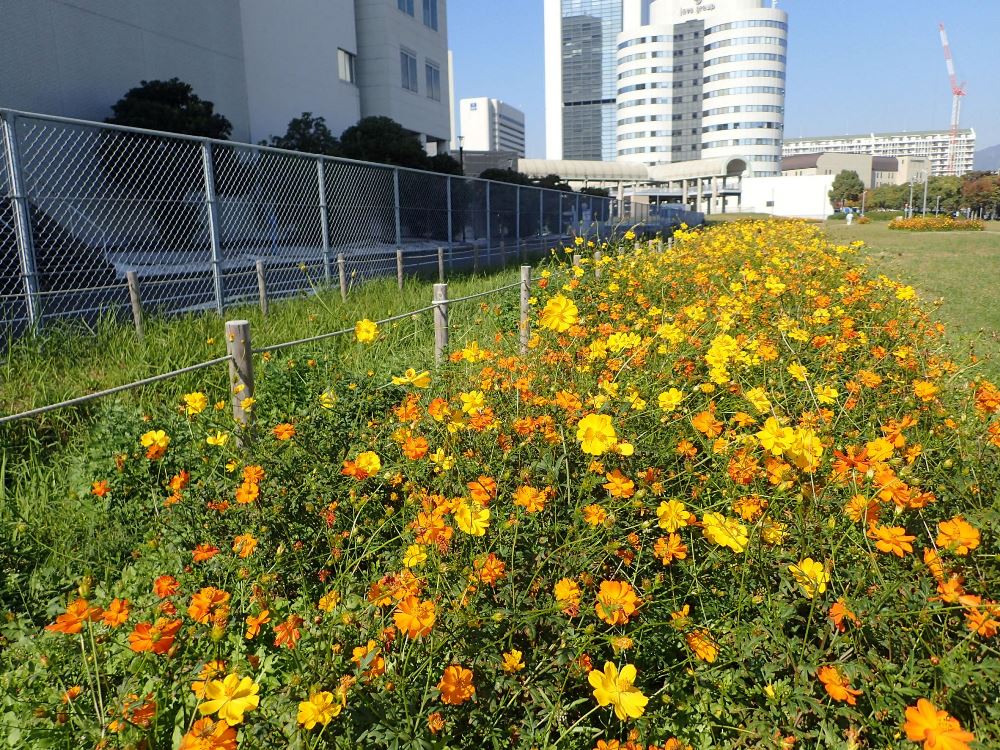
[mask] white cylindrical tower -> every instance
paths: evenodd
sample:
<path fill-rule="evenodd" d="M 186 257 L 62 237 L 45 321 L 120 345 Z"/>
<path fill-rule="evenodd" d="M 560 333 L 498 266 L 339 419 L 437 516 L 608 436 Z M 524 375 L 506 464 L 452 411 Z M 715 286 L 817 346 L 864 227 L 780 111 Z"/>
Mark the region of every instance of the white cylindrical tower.
<path fill-rule="evenodd" d="M 780 173 L 781 146 L 783 129 L 787 35 L 787 15 L 768 0 L 625 0 L 624 30 L 618 37 L 617 158 L 653 165 L 706 158 L 737 157 L 748 160 L 748 170 L 755 175 Z"/>

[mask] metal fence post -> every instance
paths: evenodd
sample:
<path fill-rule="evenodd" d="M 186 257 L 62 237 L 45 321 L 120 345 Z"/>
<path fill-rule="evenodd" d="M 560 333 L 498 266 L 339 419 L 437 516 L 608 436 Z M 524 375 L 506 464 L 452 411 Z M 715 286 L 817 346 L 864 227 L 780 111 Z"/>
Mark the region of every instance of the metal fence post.
<path fill-rule="evenodd" d="M 141 342 L 144 336 L 144 331 L 139 283 L 137 272 L 131 270 L 126 272 L 127 283 L 129 293 L 131 310 L 136 331 L 137 337 Z"/>
<path fill-rule="evenodd" d="M 341 296 L 343 302 L 346 302 L 348 289 L 347 285 L 346 266 L 346 260 L 343 253 L 338 253 L 337 258 L 338 273 Z"/>
<path fill-rule="evenodd" d="M 558 235 L 561 241 L 563 234 L 563 195 L 561 191 L 559 194 L 558 227 Z"/>
<path fill-rule="evenodd" d="M 222 263 L 223 259 L 221 248 L 213 162 L 212 145 L 210 141 L 203 141 L 202 146 L 205 198 L 209 221 L 209 236 L 211 248 L 211 258 L 217 311 L 221 314 L 224 310 L 225 296 Z"/>
<path fill-rule="evenodd" d="M 229 365 L 231 398 L 234 419 L 244 425 L 248 424 L 252 414 L 244 405 L 246 399 L 254 397 L 254 380 L 250 325 L 247 320 L 226 321 L 225 328 L 227 351 L 231 357 Z"/>
<path fill-rule="evenodd" d="M 447 235 L 449 266 L 449 270 L 452 270 L 453 254 L 453 244 L 454 218 L 452 200 L 452 178 L 449 174 L 446 180 L 447 190 L 446 188 L 447 208 Z"/>
<path fill-rule="evenodd" d="M 575 200 L 575 222 L 578 228 L 577 235 L 581 237 L 584 233 L 583 228 L 583 221 L 581 211 L 581 198 L 580 194 L 577 194 Z"/>
<path fill-rule="evenodd" d="M 492 222 L 491 207 L 491 182 L 487 180 L 486 185 L 486 258 L 487 267 L 491 266 L 491 226 Z"/>
<path fill-rule="evenodd" d="M 324 282 L 328 287 L 331 283 L 332 265 L 330 251 L 328 207 L 326 197 L 325 174 L 325 165 L 323 157 L 318 157 L 317 162 L 318 185 L 319 193 L 323 259 L 324 269 Z"/>
<path fill-rule="evenodd" d="M 545 194 L 543 189 L 538 189 L 539 199 L 539 221 L 538 232 L 540 245 L 543 245 L 542 238 L 544 234 L 544 198 Z"/>
<path fill-rule="evenodd" d="M 519 184 L 515 189 L 516 190 L 515 229 L 515 237 L 517 245 L 520 246 L 521 202 L 521 188 Z"/>
<path fill-rule="evenodd" d="M 522 265 L 520 269 L 520 312 L 519 335 L 519 350 L 522 355 L 527 352 L 530 335 L 530 325 L 529 318 L 530 306 L 531 266 L 527 265 Z"/>
<path fill-rule="evenodd" d="M 399 175 L 399 168 L 394 166 L 393 171 L 394 209 L 395 213 L 395 228 L 396 246 L 400 248 L 402 244 L 401 221 L 401 209 L 400 198 Z"/>
<path fill-rule="evenodd" d="M 435 283 L 433 287 L 433 297 L 432 301 L 435 339 L 434 344 L 434 359 L 436 364 L 442 364 L 448 345 L 449 336 L 448 323 L 448 300 L 446 283 Z"/>
<path fill-rule="evenodd" d="M 397 246 L 396 251 L 396 265 L 397 285 L 399 290 L 403 290 L 404 274 L 404 269 L 403 252 L 402 247 Z"/>
<path fill-rule="evenodd" d="M 1 135 L 6 146 L 9 188 L 15 222 L 15 230 L 18 246 L 28 322 L 30 327 L 37 328 L 41 323 L 38 293 L 38 283 L 30 215 L 30 207 L 23 183 L 23 177 L 20 166 L 19 149 L 16 131 L 16 115 L 12 113 L 0 113 Z"/>
<path fill-rule="evenodd" d="M 265 264 L 263 260 L 258 259 L 255 264 L 260 308 L 263 316 L 267 316 L 269 310 L 266 283 L 265 268 Z"/>

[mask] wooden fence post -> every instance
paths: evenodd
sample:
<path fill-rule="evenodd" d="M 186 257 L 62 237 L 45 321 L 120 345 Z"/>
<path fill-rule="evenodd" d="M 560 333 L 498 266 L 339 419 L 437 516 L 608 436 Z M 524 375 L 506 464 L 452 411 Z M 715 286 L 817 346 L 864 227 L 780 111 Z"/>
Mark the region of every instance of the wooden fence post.
<path fill-rule="evenodd" d="M 343 253 L 338 253 L 337 257 L 337 261 L 340 289 L 342 301 L 346 302 L 347 294 L 346 260 Z"/>
<path fill-rule="evenodd" d="M 265 272 L 265 264 L 263 260 L 258 259 L 256 262 L 256 271 L 260 308 L 263 316 L 268 315 L 268 302 Z"/>
<path fill-rule="evenodd" d="M 138 276 L 135 271 L 127 271 L 126 275 L 133 319 L 136 331 L 137 337 L 141 342 L 144 336 L 144 329 Z"/>
<path fill-rule="evenodd" d="M 403 290 L 403 251 L 401 247 L 397 247 L 396 250 L 397 285 L 399 290 Z"/>
<path fill-rule="evenodd" d="M 243 425 L 247 425 L 251 418 L 251 412 L 244 408 L 245 400 L 254 396 L 254 377 L 250 325 L 247 320 L 226 321 L 225 328 L 227 351 L 231 358 L 229 365 L 232 406 L 234 419 Z"/>
<path fill-rule="evenodd" d="M 445 283 L 445 272 L 444 247 L 437 247 L 437 259 L 438 269 L 439 283 Z"/>
<path fill-rule="evenodd" d="M 436 364 L 440 365 L 444 360 L 448 346 L 449 335 L 448 322 L 448 300 L 446 283 L 435 283 L 433 287 L 433 296 L 434 344 L 434 359 Z"/>
<path fill-rule="evenodd" d="M 520 312 L 519 335 L 519 350 L 522 355 L 527 352 L 530 335 L 530 324 L 529 320 L 530 308 L 529 304 L 532 269 L 530 265 L 522 265 L 520 269 Z"/>
<path fill-rule="evenodd" d="M 595 279 L 600 279 L 602 274 L 601 263 L 603 256 L 602 252 L 600 250 L 596 250 L 594 254 L 594 271 Z"/>
<path fill-rule="evenodd" d="M 574 268 L 580 266 L 581 260 L 581 255 L 575 252 L 572 256 L 572 264 Z"/>

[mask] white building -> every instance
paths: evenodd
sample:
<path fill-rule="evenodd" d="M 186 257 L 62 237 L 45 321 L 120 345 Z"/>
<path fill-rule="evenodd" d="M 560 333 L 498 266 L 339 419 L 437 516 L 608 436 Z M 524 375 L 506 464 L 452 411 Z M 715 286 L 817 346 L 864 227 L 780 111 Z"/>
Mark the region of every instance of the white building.
<path fill-rule="evenodd" d="M 831 152 L 869 154 L 875 156 L 904 157 L 918 157 L 930 160 L 932 175 L 963 174 L 973 170 L 976 137 L 973 128 L 959 130 L 954 157 L 954 166 L 950 173 L 948 168 L 951 130 L 880 133 L 788 139 L 784 141 L 783 156 L 822 152 Z"/>
<path fill-rule="evenodd" d="M 387 115 L 429 143 L 431 152 L 449 138 L 446 0 L 175 0 L 131 0 L 122 3 L 99 0 L 0 0 L 0 107 L 95 120 L 106 119 L 114 102 L 143 80 L 180 78 L 233 123 L 233 140 L 256 141 L 284 133 L 289 121 L 306 110 L 323 117 L 336 135 L 365 115 Z"/>
<path fill-rule="evenodd" d="M 523 159 L 525 155 L 525 120 L 523 112 L 499 100 L 483 97 L 461 99 L 460 104 L 460 131 L 463 141 L 463 149 L 470 151 L 504 151 L 513 152 Z"/>
<path fill-rule="evenodd" d="M 624 0 L 623 28 L 617 43 L 617 158 L 652 166 L 683 161 L 732 157 L 746 160 L 750 174 L 763 175 L 779 173 L 784 120 L 787 14 L 769 0 L 730 0 L 708 3 L 691 0 Z"/>

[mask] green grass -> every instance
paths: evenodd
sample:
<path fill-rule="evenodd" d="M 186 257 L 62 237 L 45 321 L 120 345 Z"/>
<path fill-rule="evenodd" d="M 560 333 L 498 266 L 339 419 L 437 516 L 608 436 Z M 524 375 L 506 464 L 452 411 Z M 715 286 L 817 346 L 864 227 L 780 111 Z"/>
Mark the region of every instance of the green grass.
<path fill-rule="evenodd" d="M 947 325 L 953 342 L 959 351 L 972 349 L 983 358 L 982 372 L 996 380 L 1000 375 L 1000 306 L 996 303 L 1000 272 L 1000 222 L 988 222 L 984 232 L 911 232 L 892 230 L 883 222 L 848 226 L 843 221 L 827 221 L 826 230 L 834 241 L 845 243 L 857 240 L 865 241 L 867 256 L 874 268 L 914 286 L 925 301 L 935 306 L 934 314 Z"/>

